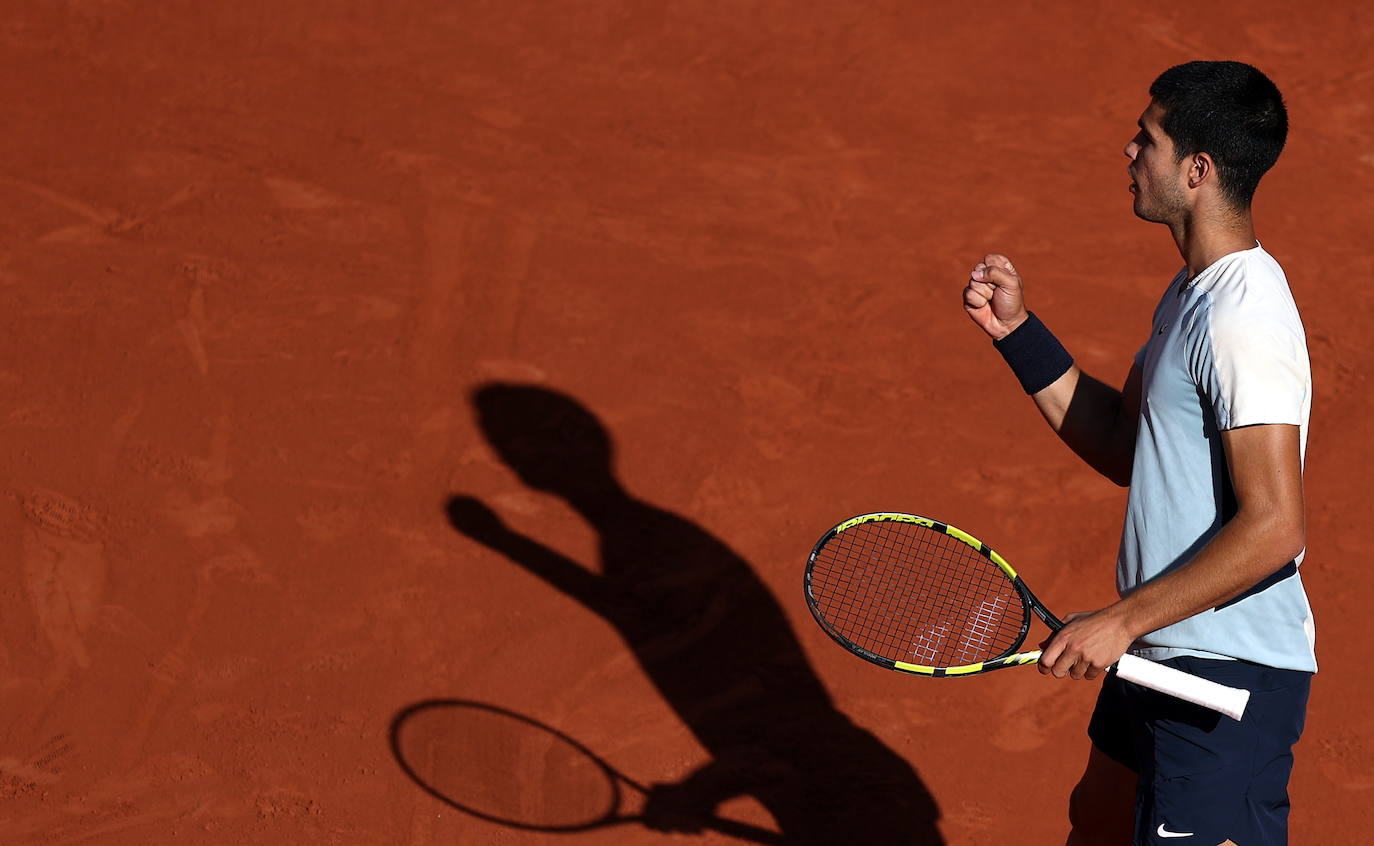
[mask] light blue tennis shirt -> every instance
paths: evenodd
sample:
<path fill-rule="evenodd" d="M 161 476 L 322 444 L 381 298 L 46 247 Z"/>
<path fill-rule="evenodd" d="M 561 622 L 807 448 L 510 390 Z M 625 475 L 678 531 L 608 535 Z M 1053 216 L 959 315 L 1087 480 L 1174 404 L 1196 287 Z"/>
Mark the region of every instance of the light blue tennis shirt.
<path fill-rule="evenodd" d="M 1256 424 L 1297 424 L 1304 461 L 1311 402 L 1311 377 L 1304 328 L 1281 267 L 1259 245 L 1222 257 L 1189 281 L 1185 267 L 1174 279 L 1155 311 L 1151 335 L 1135 359 L 1142 369 L 1142 398 L 1131 481 L 1118 562 L 1118 589 L 1123 596 L 1142 583 L 1188 562 L 1235 513 L 1235 498 L 1219 432 Z M 1302 557 L 1234 600 L 1144 636 L 1130 651 L 1153 661 L 1182 655 L 1244 660 L 1279 668 L 1316 671 L 1314 624 L 1298 569 Z"/>

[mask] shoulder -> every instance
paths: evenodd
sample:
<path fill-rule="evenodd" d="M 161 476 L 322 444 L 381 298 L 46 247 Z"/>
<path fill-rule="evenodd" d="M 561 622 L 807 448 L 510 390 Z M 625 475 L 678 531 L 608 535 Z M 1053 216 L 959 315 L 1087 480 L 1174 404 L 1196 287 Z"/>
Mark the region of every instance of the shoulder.
<path fill-rule="evenodd" d="M 1241 335 L 1294 335 L 1302 339 L 1304 333 L 1299 313 L 1283 270 L 1276 260 L 1261 248 L 1256 248 L 1225 259 L 1223 264 L 1198 281 L 1200 316 L 1196 326 L 1199 331 L 1211 336 L 1213 340 L 1233 339 Z"/>
<path fill-rule="evenodd" d="M 1286 276 L 1278 262 L 1260 247 L 1223 258 L 1199 278 L 1194 285 L 1209 299 L 1212 309 L 1230 312 L 1258 314 L 1268 311 L 1296 313 L 1296 308 Z"/>

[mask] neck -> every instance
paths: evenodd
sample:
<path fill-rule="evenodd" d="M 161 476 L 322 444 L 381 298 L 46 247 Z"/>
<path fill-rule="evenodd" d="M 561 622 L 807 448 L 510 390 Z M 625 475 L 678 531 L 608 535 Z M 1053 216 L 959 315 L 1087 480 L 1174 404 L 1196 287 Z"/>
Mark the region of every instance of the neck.
<path fill-rule="evenodd" d="M 632 501 L 628 492 L 613 478 L 607 477 L 580 486 L 573 490 L 556 492 L 564 497 L 570 506 L 585 519 L 594 524 L 603 522 L 608 516 L 624 512 L 628 502 Z"/>
<path fill-rule="evenodd" d="M 1190 278 L 1195 277 L 1220 258 L 1228 254 L 1253 248 L 1257 243 L 1250 213 L 1247 209 L 1243 212 L 1224 212 L 1202 213 L 1195 211 L 1182 221 L 1169 224 L 1179 252 L 1187 266 Z"/>

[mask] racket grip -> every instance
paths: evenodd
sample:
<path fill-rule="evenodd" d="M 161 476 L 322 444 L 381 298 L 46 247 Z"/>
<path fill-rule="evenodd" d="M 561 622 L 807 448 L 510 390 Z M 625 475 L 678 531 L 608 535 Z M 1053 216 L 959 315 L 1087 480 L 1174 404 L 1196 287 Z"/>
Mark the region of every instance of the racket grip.
<path fill-rule="evenodd" d="M 1227 686 L 1151 661 L 1125 653 L 1116 664 L 1117 673 L 1120 678 L 1218 712 L 1236 720 L 1241 719 L 1247 705 L 1250 694 L 1249 690 Z"/>

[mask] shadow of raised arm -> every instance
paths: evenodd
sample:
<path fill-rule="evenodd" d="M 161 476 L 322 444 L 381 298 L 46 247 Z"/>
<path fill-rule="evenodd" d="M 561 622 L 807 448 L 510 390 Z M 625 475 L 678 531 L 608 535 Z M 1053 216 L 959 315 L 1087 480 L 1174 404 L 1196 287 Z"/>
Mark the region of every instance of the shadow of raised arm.
<path fill-rule="evenodd" d="M 599 607 L 604 603 L 604 585 L 601 577 L 560 553 L 509 527 L 495 511 L 475 497 L 456 495 L 449 499 L 445 510 L 451 524 L 460 532 L 475 541 L 505 556 L 564 593 L 590 606 Z"/>

